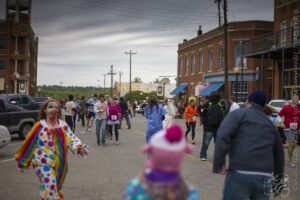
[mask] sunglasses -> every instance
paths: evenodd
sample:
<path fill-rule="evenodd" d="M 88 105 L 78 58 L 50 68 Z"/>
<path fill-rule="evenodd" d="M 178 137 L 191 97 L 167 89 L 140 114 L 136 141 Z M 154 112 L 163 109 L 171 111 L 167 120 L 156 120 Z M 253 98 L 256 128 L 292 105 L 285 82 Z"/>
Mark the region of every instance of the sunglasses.
<path fill-rule="evenodd" d="M 59 108 L 60 107 L 56 106 L 50 104 L 46 107 L 49 109 L 54 109 L 59 110 Z"/>

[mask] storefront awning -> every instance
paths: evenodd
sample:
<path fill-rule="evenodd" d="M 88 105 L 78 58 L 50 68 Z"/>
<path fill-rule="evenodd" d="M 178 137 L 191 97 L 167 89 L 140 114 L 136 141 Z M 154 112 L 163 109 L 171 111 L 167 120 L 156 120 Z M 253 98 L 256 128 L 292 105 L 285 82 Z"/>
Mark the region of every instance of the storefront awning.
<path fill-rule="evenodd" d="M 211 93 L 220 89 L 224 84 L 223 82 L 217 82 L 213 83 L 210 83 L 208 87 L 207 87 L 203 90 L 201 92 L 199 96 L 210 96 Z"/>
<path fill-rule="evenodd" d="M 181 84 L 170 93 L 170 94 L 175 96 L 179 94 L 180 92 L 186 88 L 188 84 L 187 83 L 183 83 Z"/>

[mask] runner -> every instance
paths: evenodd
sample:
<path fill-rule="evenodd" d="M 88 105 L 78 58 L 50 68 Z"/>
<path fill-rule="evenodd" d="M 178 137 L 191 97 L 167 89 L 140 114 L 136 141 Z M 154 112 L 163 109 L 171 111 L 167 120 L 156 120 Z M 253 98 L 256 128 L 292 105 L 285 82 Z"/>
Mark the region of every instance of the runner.
<path fill-rule="evenodd" d="M 77 138 L 66 123 L 60 119 L 61 115 L 61 109 L 58 101 L 53 99 L 45 102 L 41 107 L 39 113 L 39 120 L 30 131 L 15 157 L 18 163 L 18 168 L 22 171 L 32 165 L 40 182 L 40 199 L 55 199 L 63 200 L 62 186 L 67 172 L 67 151 L 69 150 L 76 154 L 86 156 L 88 152 L 88 147 L 81 142 L 79 138 Z"/>
<path fill-rule="evenodd" d="M 97 144 L 100 145 L 100 129 L 102 133 L 101 142 L 103 146 L 105 145 L 106 129 L 106 125 L 108 108 L 107 104 L 104 100 L 104 96 L 105 95 L 101 94 L 99 96 L 100 101 L 97 102 L 94 107 L 95 116 L 96 130 Z"/>
<path fill-rule="evenodd" d="M 157 98 L 153 95 L 150 95 L 148 99 L 148 104 L 145 109 L 144 114 L 147 120 L 146 135 L 146 142 L 148 143 L 151 137 L 157 132 L 163 129 L 163 125 L 162 122 L 165 118 L 165 115 L 166 113 L 164 109 L 161 105 L 158 104 Z"/>
<path fill-rule="evenodd" d="M 98 102 L 97 98 L 97 94 L 94 94 L 92 98 L 90 98 L 87 102 L 88 107 L 87 118 L 87 122 L 86 133 L 90 132 L 91 133 L 93 132 L 94 126 L 95 113 L 94 112 L 94 105 Z"/>
<path fill-rule="evenodd" d="M 118 103 L 117 102 L 117 97 L 113 97 L 109 104 L 108 105 L 108 121 L 107 121 L 109 133 L 112 141 L 113 132 L 112 134 L 113 129 L 114 127 L 115 135 L 115 144 L 118 145 L 119 143 L 119 135 L 118 131 L 120 122 L 121 114 L 121 109 Z"/>
<path fill-rule="evenodd" d="M 197 107 L 195 105 L 195 101 L 193 100 L 191 100 L 190 103 L 185 110 L 185 114 L 186 126 L 187 129 L 185 133 L 185 137 L 188 142 L 188 134 L 192 128 L 192 144 L 195 144 L 195 139 L 194 141 L 195 135 L 195 130 L 197 115 Z"/>

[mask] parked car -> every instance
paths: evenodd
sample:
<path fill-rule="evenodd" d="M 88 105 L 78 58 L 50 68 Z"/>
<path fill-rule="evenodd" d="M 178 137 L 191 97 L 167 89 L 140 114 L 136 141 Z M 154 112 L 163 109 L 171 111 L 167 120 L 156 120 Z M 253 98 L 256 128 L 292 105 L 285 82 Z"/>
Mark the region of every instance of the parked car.
<path fill-rule="evenodd" d="M 278 113 L 283 107 L 283 106 L 288 104 L 289 102 L 290 101 L 283 100 L 277 99 L 279 100 L 272 100 L 267 104 L 270 106 L 275 109 L 276 112 Z"/>
<path fill-rule="evenodd" d="M 40 96 L 35 96 L 37 97 L 33 97 L 31 98 L 35 101 L 34 102 L 40 103 L 41 104 L 49 99 L 48 97 Z"/>
<path fill-rule="evenodd" d="M 0 125 L 0 148 L 1 148 L 9 144 L 11 140 L 11 136 L 8 130 L 5 126 Z"/>
<path fill-rule="evenodd" d="M 0 100 L 0 125 L 6 126 L 5 127 L 9 130 L 10 134 L 13 134 L 18 133 L 20 139 L 25 139 L 25 138 L 32 127 L 37 120 L 38 118 L 38 110 L 27 110 L 18 106 L 9 104 L 5 104 L 3 100 L 1 98 Z"/>
<path fill-rule="evenodd" d="M 31 97 L 25 94 L 0 94 L 0 98 L 5 104 L 9 104 L 16 105 L 25 109 L 32 110 L 38 110 L 40 107 L 40 103 L 36 102 L 33 101 Z"/>

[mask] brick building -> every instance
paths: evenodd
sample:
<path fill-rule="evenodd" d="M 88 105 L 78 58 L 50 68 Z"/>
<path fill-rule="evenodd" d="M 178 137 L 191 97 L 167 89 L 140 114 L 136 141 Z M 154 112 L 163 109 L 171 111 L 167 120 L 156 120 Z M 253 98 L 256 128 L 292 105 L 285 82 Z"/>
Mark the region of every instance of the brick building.
<path fill-rule="evenodd" d="M 290 99 L 292 93 L 297 93 L 300 95 L 300 26 L 300 0 L 274 0 L 274 24 L 272 33 L 265 34 L 244 42 L 243 47 L 248 50 L 244 55 L 245 58 L 254 58 L 258 61 L 261 62 L 263 67 L 271 69 L 272 73 L 270 88 L 272 98 L 277 99 L 281 98 Z M 265 63 L 266 58 L 273 62 Z M 266 84 L 264 79 L 263 85 Z"/>
<path fill-rule="evenodd" d="M 174 95 L 178 95 L 179 99 L 187 100 L 189 98 L 195 96 L 208 96 L 212 90 L 219 91 L 222 96 L 224 93 L 224 35 L 223 29 L 216 28 L 206 33 L 202 34 L 201 27 L 198 31 L 197 37 L 189 40 L 185 40 L 178 45 L 177 88 L 171 93 Z M 259 67 L 261 63 L 255 59 L 241 58 L 242 53 L 243 50 L 240 45 L 243 41 L 248 40 L 262 34 L 273 32 L 273 22 L 265 21 L 241 21 L 239 22 L 231 22 L 228 26 L 228 79 L 229 83 L 228 88 L 229 95 L 237 96 L 236 97 L 239 102 L 252 91 L 260 86 L 260 76 Z M 264 76 L 268 81 L 271 77 L 271 73 L 265 68 Z"/>
<path fill-rule="evenodd" d="M 38 40 L 31 26 L 31 0 L 6 0 L 6 19 L 0 20 L 0 93 L 26 93 L 32 95 L 36 95 L 37 85 L 37 64 L 38 44 Z"/>

